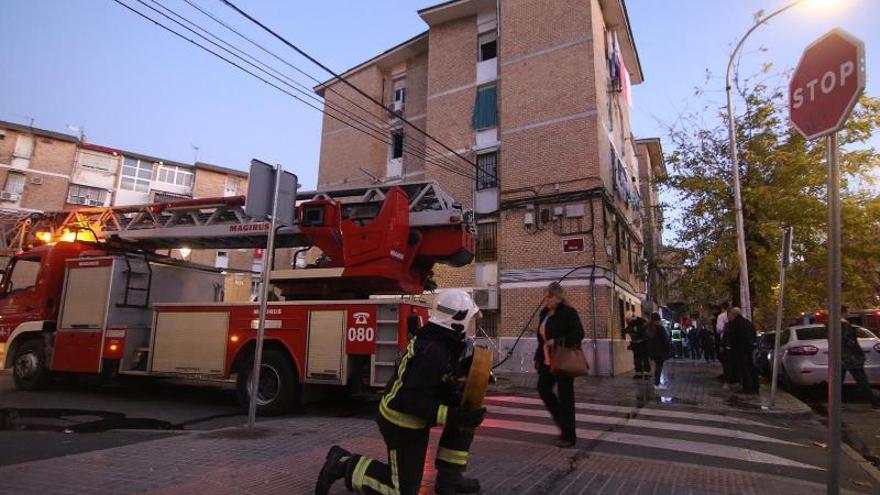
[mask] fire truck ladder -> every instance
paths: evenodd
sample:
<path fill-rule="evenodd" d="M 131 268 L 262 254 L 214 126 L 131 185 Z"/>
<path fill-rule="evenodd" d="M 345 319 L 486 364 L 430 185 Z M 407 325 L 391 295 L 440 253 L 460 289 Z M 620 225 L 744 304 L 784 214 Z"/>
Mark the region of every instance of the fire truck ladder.
<path fill-rule="evenodd" d="M 6 246 L 19 251 L 39 240 L 39 235 L 54 238 L 64 238 L 65 234 L 80 239 L 113 240 L 125 241 L 145 250 L 169 249 L 185 247 L 198 249 L 247 248 L 263 247 L 270 223 L 249 217 L 244 210 L 245 196 L 230 197 L 197 199 L 155 204 L 117 207 L 89 207 L 63 212 L 34 214 L 3 232 Z M 463 223 L 474 231 L 472 212 L 467 211 L 433 180 L 407 183 L 374 185 L 370 186 L 298 193 L 299 200 L 318 199 L 332 199 L 342 204 L 342 217 L 358 223 L 367 223 L 377 216 L 389 190 L 395 187 L 402 189 L 409 197 L 409 225 L 415 228 Z M 298 225 L 278 229 L 276 247 L 301 247 L 310 245 Z"/>

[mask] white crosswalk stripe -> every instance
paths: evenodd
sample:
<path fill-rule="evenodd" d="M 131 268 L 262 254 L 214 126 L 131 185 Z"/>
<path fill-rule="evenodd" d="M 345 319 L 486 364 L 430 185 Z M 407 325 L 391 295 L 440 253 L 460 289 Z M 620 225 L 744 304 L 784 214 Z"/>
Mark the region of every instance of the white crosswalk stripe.
<path fill-rule="evenodd" d="M 756 421 L 741 418 L 711 414 L 669 410 L 657 410 L 649 408 L 641 408 L 581 402 L 575 402 L 576 409 L 628 414 L 638 410 L 640 416 L 657 416 L 665 418 L 688 419 L 727 424 L 733 424 L 747 426 L 758 426 L 768 428 L 782 428 Z M 524 405 L 544 405 L 539 398 L 510 396 L 491 396 L 491 400 L 497 402 L 509 402 Z"/>
<path fill-rule="evenodd" d="M 680 453 L 763 465 L 821 471 L 822 467 L 817 466 L 787 457 L 792 449 L 804 449 L 809 446 L 773 436 L 789 430 L 757 421 L 730 416 L 646 407 L 631 407 L 583 402 L 576 402 L 577 435 L 579 440 L 621 445 L 629 449 L 635 447 L 666 450 Z M 485 434 L 494 434 L 517 440 L 516 433 L 539 435 L 554 438 L 560 433 L 538 397 L 490 396 L 484 400 L 489 414 L 479 429 Z"/>

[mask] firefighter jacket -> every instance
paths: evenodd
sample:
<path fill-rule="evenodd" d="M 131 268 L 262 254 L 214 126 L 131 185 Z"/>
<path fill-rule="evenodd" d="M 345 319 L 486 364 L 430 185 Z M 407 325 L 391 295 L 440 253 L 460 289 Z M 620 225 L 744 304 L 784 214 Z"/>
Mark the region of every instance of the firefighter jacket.
<path fill-rule="evenodd" d="M 457 378 L 460 370 L 459 362 L 465 346 L 454 331 L 430 322 L 415 333 L 397 364 L 396 370 L 390 381 L 385 394 L 380 402 L 380 414 L 391 423 L 400 427 L 412 429 L 420 429 L 438 425 L 445 425 L 449 407 L 456 407 L 460 401 L 459 387 Z"/>

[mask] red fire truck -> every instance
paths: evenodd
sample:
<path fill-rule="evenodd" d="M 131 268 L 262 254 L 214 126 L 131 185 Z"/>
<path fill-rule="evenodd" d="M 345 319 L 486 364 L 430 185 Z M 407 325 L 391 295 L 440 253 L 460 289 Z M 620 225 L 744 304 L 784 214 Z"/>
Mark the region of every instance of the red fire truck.
<path fill-rule="evenodd" d="M 11 260 L 0 283 L 0 366 L 12 369 L 16 386 L 30 391 L 46 387 L 53 372 L 236 380 L 239 398 L 247 404 L 256 338 L 258 304 L 223 302 L 223 274 L 217 269 L 185 263 L 156 253 L 175 248 L 248 248 L 264 246 L 269 223 L 253 220 L 244 213 L 244 197 L 202 199 L 132 207 L 92 208 L 35 216 L 26 220 L 5 239 L 24 246 Z M 433 289 L 432 268 L 437 263 L 460 266 L 471 262 L 474 250 L 473 223 L 468 213 L 434 182 L 421 182 L 392 186 L 317 192 L 296 207 L 296 225 L 278 230 L 275 247 L 318 248 L 322 254 L 311 266 L 272 270 L 271 281 L 284 300 L 269 303 L 258 396 L 258 413 L 266 415 L 283 413 L 297 404 L 304 388 L 315 386 L 384 386 L 393 371 L 393 363 L 414 327 L 427 317 L 427 307 L 404 297 Z"/>

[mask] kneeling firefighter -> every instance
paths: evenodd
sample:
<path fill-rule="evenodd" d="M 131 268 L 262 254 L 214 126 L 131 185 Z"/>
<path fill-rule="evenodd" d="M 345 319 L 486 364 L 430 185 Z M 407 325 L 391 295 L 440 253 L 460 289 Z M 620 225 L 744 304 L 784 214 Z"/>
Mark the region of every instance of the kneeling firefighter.
<path fill-rule="evenodd" d="M 460 372 L 468 325 L 480 312 L 468 292 L 452 288 L 438 294 L 428 322 L 411 339 L 381 400 L 377 422 L 388 450 L 388 465 L 358 454 L 350 453 L 338 446 L 332 446 L 316 483 L 315 495 L 326 495 L 334 481 L 344 478 L 348 489 L 359 493 L 415 495 L 419 490 L 432 425 L 443 427 L 435 462 L 437 473 L 435 492 L 442 495 L 467 494 L 480 492 L 479 480 L 464 476 L 475 428 L 484 420 L 486 408 L 472 410 L 462 407 L 458 376 Z"/>

